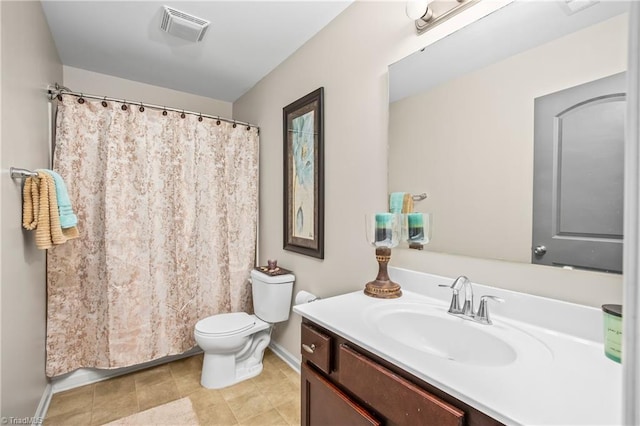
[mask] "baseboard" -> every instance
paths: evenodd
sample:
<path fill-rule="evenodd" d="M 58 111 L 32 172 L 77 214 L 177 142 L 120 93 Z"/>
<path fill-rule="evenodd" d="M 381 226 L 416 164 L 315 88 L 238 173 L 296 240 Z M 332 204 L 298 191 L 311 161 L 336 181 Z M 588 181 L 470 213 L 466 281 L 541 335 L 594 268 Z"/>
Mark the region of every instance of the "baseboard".
<path fill-rule="evenodd" d="M 52 387 L 51 383 L 46 386 L 31 423 L 33 425 L 42 425 L 52 398 Z"/>
<path fill-rule="evenodd" d="M 123 368 L 111 369 L 79 369 L 75 371 L 55 378 L 51 380 L 51 394 L 56 393 L 94 383 L 143 369 L 163 364 L 184 358 L 203 352 L 198 346 L 186 352 L 178 355 L 176 355 L 162 358 L 145 363 Z"/>
<path fill-rule="evenodd" d="M 274 353 L 286 363 L 294 370 L 299 373 L 301 373 L 300 360 L 293 355 L 282 346 L 272 341 L 269 346 L 269 347 Z"/>

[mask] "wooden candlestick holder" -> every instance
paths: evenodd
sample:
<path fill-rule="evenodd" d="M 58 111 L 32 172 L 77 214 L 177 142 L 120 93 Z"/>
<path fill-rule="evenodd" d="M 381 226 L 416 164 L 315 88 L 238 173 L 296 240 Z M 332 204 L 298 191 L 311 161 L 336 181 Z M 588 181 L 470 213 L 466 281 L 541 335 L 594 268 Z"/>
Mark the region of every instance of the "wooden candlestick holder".
<path fill-rule="evenodd" d="M 391 256 L 391 248 L 385 247 L 376 247 L 376 259 L 379 265 L 379 270 L 375 280 L 367 283 L 364 290 L 365 295 L 372 297 L 386 299 L 397 298 L 402 295 L 401 286 L 395 282 L 391 281 L 388 275 L 387 266 Z"/>

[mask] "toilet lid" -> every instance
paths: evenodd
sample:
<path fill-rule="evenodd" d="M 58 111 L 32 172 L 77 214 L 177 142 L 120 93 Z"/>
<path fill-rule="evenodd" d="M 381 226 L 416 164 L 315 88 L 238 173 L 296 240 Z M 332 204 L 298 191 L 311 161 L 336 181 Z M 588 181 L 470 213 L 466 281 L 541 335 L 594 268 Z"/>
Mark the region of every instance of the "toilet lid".
<path fill-rule="evenodd" d="M 214 335 L 222 335 L 235 334 L 246 330 L 254 326 L 255 322 L 255 317 L 243 312 L 231 313 L 214 315 L 198 321 L 195 328 L 200 333 Z"/>

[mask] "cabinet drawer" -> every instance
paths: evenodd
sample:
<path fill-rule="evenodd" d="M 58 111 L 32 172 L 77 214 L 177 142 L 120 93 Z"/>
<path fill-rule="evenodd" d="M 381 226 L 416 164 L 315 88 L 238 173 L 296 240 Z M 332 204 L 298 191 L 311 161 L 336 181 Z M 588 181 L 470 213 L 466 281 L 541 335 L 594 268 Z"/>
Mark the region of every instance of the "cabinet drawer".
<path fill-rule="evenodd" d="M 339 349 L 339 380 L 342 385 L 360 398 L 363 402 L 371 407 L 394 424 L 403 425 L 462 426 L 464 422 L 464 412 L 450 405 L 437 397 L 355 351 L 343 344 Z"/>
<path fill-rule="evenodd" d="M 303 358 L 309 361 L 319 368 L 322 371 L 328 374 L 330 373 L 331 363 L 331 337 L 304 323 L 301 326 L 301 351 Z"/>

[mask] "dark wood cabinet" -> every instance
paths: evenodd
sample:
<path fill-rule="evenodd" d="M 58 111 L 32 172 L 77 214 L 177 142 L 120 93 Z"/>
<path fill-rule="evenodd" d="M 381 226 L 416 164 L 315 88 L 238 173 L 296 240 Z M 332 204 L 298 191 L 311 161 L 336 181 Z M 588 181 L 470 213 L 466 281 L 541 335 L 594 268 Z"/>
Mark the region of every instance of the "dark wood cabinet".
<path fill-rule="evenodd" d="M 301 370 L 301 423 L 306 426 L 354 425 L 459 426 L 478 426 L 501 425 L 501 423 L 399 368 L 305 318 L 302 323 L 301 340 L 302 365 Z"/>
<path fill-rule="evenodd" d="M 369 412 L 354 401 L 350 397 L 321 375 L 305 365 L 301 366 L 302 391 L 305 396 L 301 410 L 301 418 L 306 419 L 302 424 L 325 425 L 349 425 L 353 426 L 366 425 L 372 425 L 377 426 L 382 424 Z"/>

